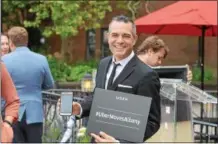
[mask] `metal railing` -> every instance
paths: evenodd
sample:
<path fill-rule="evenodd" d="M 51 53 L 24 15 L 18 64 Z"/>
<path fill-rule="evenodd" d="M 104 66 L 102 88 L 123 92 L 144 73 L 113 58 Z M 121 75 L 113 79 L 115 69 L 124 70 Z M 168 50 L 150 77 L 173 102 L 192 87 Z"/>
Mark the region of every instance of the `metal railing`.
<path fill-rule="evenodd" d="M 60 97 L 62 92 L 73 92 L 73 100 L 76 101 L 80 102 L 83 101 L 89 97 L 90 97 L 91 94 L 86 92 L 82 92 L 81 90 L 75 89 L 49 89 L 51 90 L 41 92 L 43 93 L 43 99 L 44 119 L 43 132 L 43 136 L 42 138 L 43 142 L 52 142 L 57 143 L 55 142 L 60 142 L 66 129 L 66 125 L 68 120 L 69 120 L 70 116 L 61 116 L 60 117 L 59 112 L 57 109 L 57 102 Z M 73 129 L 72 136 L 70 140 L 67 142 L 76 142 L 76 137 L 78 129 L 83 125 L 85 124 L 81 123 L 84 121 L 85 123 L 85 117 L 83 120 L 81 119 L 76 120 L 75 125 L 75 126 Z"/>
<path fill-rule="evenodd" d="M 83 101 L 92 95 L 90 94 L 92 93 L 82 92 L 81 90 L 75 89 L 52 89 L 48 91 L 43 91 L 43 99 L 44 117 L 43 138 L 43 142 L 60 142 L 66 129 L 66 125 L 68 120 L 69 120 L 69 116 L 60 116 L 58 111 L 57 110 L 57 102 L 61 95 L 61 92 L 73 92 L 74 97 L 74 101 Z M 201 125 L 204 125 L 204 129 L 202 135 L 204 136 L 205 142 L 213 142 L 214 136 L 218 135 L 217 134 L 218 128 L 217 130 L 217 125 L 213 123 L 210 123 L 210 121 L 206 122 L 195 120 L 194 123 L 194 127 Z M 217 108 L 217 104 L 212 103 L 210 104 L 205 104 L 204 113 L 204 117 L 209 117 L 216 118 L 218 117 Z M 73 133 L 71 139 L 67 142 L 77 142 L 77 137 L 76 137 L 78 129 L 82 127 L 82 126 L 86 126 L 87 120 L 88 119 L 84 118 L 76 121 L 76 125 L 73 130 Z M 207 91 L 207 93 L 208 93 L 215 96 L 217 95 L 217 91 Z M 195 134 L 199 136 L 200 134 L 198 130 L 200 129 L 196 128 L 195 130 Z M 200 112 L 194 115 L 196 117 L 200 116 Z M 198 139 L 197 137 L 196 135 L 196 139 Z"/>
<path fill-rule="evenodd" d="M 200 115 L 200 110 L 199 113 L 195 113 L 194 123 L 193 124 L 195 132 L 195 138 L 196 142 L 204 142 L 208 143 L 209 142 L 218 143 L 218 104 L 216 103 L 205 103 L 207 104 L 203 104 L 204 109 L 203 113 L 203 117 L 201 120 Z M 218 92 L 215 90 L 207 90 L 205 91 L 213 96 L 212 99 L 217 98 Z M 200 108 L 200 103 L 199 105 L 199 110 Z M 201 129 L 202 127 L 202 131 Z"/>

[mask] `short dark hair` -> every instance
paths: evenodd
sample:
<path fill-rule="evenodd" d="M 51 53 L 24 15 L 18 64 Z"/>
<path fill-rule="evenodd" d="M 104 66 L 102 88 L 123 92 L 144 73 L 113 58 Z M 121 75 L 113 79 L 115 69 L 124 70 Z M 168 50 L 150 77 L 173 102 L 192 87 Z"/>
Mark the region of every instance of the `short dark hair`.
<path fill-rule="evenodd" d="M 114 21 L 127 23 L 131 23 L 132 24 L 133 32 L 135 35 L 136 33 L 136 26 L 134 22 L 128 17 L 124 15 L 120 15 L 113 17 L 109 25 L 110 27 L 110 24 Z"/>

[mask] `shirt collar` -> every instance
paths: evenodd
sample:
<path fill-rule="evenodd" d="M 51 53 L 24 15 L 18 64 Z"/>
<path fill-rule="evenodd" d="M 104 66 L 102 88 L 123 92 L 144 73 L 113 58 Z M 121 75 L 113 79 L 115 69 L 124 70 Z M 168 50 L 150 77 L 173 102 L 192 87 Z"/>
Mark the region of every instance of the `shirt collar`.
<path fill-rule="evenodd" d="M 147 64 L 147 66 L 151 67 L 149 68 L 155 68 L 151 66 Z"/>
<path fill-rule="evenodd" d="M 132 51 L 130 55 L 127 57 L 119 61 L 118 61 L 115 62 L 115 59 L 113 55 L 112 61 L 117 64 L 118 62 L 121 66 L 125 66 L 134 56 L 135 55 L 133 51 Z"/>
<path fill-rule="evenodd" d="M 15 51 L 24 51 L 29 50 L 29 48 L 24 46 L 20 46 L 22 47 L 16 47 Z"/>

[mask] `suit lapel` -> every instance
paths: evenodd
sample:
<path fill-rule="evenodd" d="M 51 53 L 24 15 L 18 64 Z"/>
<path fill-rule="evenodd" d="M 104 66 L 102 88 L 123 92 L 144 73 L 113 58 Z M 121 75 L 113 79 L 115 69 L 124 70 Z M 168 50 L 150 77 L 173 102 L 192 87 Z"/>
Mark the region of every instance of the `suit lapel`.
<path fill-rule="evenodd" d="M 118 84 L 123 83 L 121 82 L 127 78 L 125 77 L 128 77 L 134 70 L 134 68 L 136 64 L 137 56 L 135 55 L 127 64 L 119 75 L 114 82 L 111 88 L 111 90 L 115 90 Z"/>
<path fill-rule="evenodd" d="M 105 87 L 106 78 L 110 63 L 111 63 L 112 59 L 112 57 L 110 57 L 110 58 L 106 60 L 102 67 L 102 73 L 103 77 L 101 81 L 101 85 L 100 83 L 101 87 L 102 88 L 104 89 Z"/>

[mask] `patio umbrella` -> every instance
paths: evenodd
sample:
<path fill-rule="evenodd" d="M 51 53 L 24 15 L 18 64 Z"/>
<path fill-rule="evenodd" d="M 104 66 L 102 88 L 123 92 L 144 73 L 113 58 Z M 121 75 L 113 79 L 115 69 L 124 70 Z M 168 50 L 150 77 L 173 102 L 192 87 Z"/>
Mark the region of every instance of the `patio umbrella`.
<path fill-rule="evenodd" d="M 207 36 L 217 36 L 217 1 L 179 1 L 147 15 L 137 19 L 135 22 L 137 28 L 137 32 L 139 33 L 156 34 L 179 35 L 198 36 L 202 36 L 200 51 L 201 74 L 201 89 L 204 90 L 204 37 Z"/>

